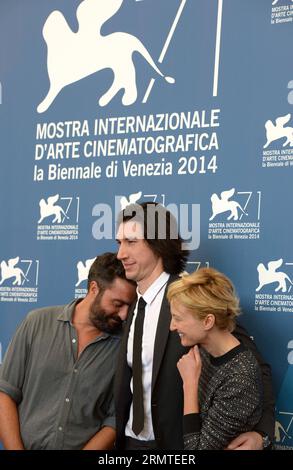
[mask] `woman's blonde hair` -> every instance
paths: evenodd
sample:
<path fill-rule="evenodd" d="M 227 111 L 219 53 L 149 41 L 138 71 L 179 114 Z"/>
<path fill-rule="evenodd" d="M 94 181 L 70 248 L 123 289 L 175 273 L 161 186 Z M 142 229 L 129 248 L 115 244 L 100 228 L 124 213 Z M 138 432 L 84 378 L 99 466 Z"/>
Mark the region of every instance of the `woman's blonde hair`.
<path fill-rule="evenodd" d="M 225 275 L 212 268 L 202 268 L 191 274 L 184 275 L 178 280 L 169 285 L 167 296 L 168 302 L 175 301 L 186 307 L 199 318 L 203 320 L 209 313 L 215 315 L 215 324 L 220 329 L 226 329 L 233 331 L 235 324 L 236 316 L 240 314 L 239 301 L 232 283 Z"/>

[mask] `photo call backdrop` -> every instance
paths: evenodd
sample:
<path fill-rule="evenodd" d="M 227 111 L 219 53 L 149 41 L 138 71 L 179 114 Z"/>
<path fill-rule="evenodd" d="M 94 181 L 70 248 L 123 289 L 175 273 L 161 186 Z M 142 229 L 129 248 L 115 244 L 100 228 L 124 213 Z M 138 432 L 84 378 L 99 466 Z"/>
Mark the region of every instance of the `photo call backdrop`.
<path fill-rule="evenodd" d="M 0 2 L 0 149 L 1 157 L 0 190 L 1 227 L 0 262 L 0 362 L 17 327 L 30 310 L 42 306 L 67 303 L 71 298 L 85 296 L 88 269 L 97 254 L 116 250 L 115 219 L 118 211 L 130 202 L 149 200 L 160 202 L 174 211 L 190 253 L 187 271 L 211 265 L 228 275 L 233 281 L 241 301 L 243 323 L 254 338 L 262 354 L 271 365 L 276 396 L 276 448 L 293 448 L 293 257 L 292 249 L 293 101 L 293 61 L 292 54 L 293 0 L 10 0 Z"/>

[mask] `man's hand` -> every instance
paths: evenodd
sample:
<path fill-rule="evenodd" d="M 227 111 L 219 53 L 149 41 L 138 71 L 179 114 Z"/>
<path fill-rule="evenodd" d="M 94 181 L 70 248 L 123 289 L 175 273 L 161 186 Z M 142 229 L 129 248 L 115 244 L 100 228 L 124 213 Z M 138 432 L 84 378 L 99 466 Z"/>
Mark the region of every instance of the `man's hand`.
<path fill-rule="evenodd" d="M 252 431 L 253 432 L 249 432 L 243 433 L 241 434 L 237 437 L 227 446 L 226 450 L 263 450 L 263 443 L 262 436 L 258 432 Z"/>
<path fill-rule="evenodd" d="M 16 404 L 12 398 L 5 393 L 0 391 L 0 439 L 3 445 L 6 450 L 24 450 L 24 446 L 22 440 L 20 432 L 20 427 L 18 413 L 18 409 Z"/>
<path fill-rule="evenodd" d="M 115 429 L 109 426 L 105 426 L 93 436 L 83 448 L 83 450 L 109 450 L 113 449 L 116 436 L 116 432 Z"/>

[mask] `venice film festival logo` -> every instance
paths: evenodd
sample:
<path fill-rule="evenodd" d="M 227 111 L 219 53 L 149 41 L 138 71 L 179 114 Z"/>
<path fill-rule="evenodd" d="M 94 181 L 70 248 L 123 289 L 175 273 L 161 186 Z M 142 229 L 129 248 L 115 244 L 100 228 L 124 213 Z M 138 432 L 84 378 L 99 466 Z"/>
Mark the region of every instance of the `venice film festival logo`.
<path fill-rule="evenodd" d="M 278 25 L 291 22 L 293 21 L 293 0 L 273 0 L 272 2 L 271 15 L 271 24 L 274 25 Z"/>
<path fill-rule="evenodd" d="M 293 126 L 285 126 L 291 120 L 291 115 L 290 113 L 286 115 L 276 118 L 275 125 L 271 120 L 267 120 L 265 124 L 266 134 L 266 138 L 267 140 L 263 148 L 267 148 L 271 143 L 280 139 L 284 139 L 281 146 L 285 147 L 288 146 L 293 147 Z"/>
<path fill-rule="evenodd" d="M 258 286 L 256 287 L 255 304 L 255 310 L 264 311 L 293 312 L 293 297 L 290 293 L 293 284 L 288 272 L 292 272 L 293 266 L 292 262 L 284 262 L 282 258 L 270 261 L 265 264 L 260 262 L 257 266 L 258 280 Z"/>
<path fill-rule="evenodd" d="M 136 66 L 133 60 L 133 53 L 138 52 L 161 79 L 171 84 L 176 83 L 173 77 L 164 75 L 146 47 L 141 40 L 131 34 L 119 31 L 105 35 L 100 32 L 105 23 L 118 13 L 124 0 L 83 0 L 77 7 L 76 14 L 78 25 L 77 33 L 72 30 L 62 12 L 56 10 L 51 13 L 46 20 L 43 27 L 43 36 L 47 46 L 47 69 L 50 80 L 50 87 L 46 96 L 36 109 L 40 113 L 45 112 L 50 106 L 63 88 L 101 70 L 108 69 L 112 70 L 114 77 L 112 85 L 99 99 L 99 106 L 106 106 L 123 89 L 122 103 L 124 106 L 131 105 L 136 102 L 138 94 L 136 83 Z M 158 62 L 162 64 L 187 0 L 181 0 L 179 7 L 168 35 Z M 144 104 L 147 100 L 155 80 L 152 79 L 143 99 Z"/>
<path fill-rule="evenodd" d="M 276 118 L 275 122 L 271 120 L 267 120 L 265 123 L 266 141 L 264 145 L 262 165 L 263 168 L 276 167 L 287 167 L 293 165 L 293 127 L 288 124 L 291 119 L 291 113 Z"/>
<path fill-rule="evenodd" d="M 78 240 L 78 224 L 79 218 L 80 198 L 72 196 L 60 196 L 59 193 L 45 198 L 41 198 L 39 202 L 39 215 L 37 233 L 37 240 Z"/>
<path fill-rule="evenodd" d="M 279 450 L 291 448 L 292 450 L 293 442 L 292 436 L 293 426 L 293 414 L 292 409 L 288 409 L 282 399 L 279 398 L 277 402 L 276 416 L 275 427 L 275 449 Z M 281 389 L 281 396 L 290 396 L 292 393 L 292 381 L 293 352 L 293 340 L 291 339 L 288 343 L 287 347 L 289 352 L 288 353 L 287 359 L 289 367 L 288 367 Z"/>
<path fill-rule="evenodd" d="M 2 260 L 0 263 L 1 276 L 0 277 L 0 300 L 7 302 L 37 302 L 39 269 L 39 260 L 27 259 L 22 259 L 18 256 L 7 260 Z"/>
<path fill-rule="evenodd" d="M 75 285 L 75 298 L 78 298 L 87 294 L 87 289 L 84 287 L 78 287 L 82 284 L 86 284 L 85 283 L 88 279 L 89 269 L 90 271 L 91 266 L 95 260 L 95 258 L 90 258 L 83 261 L 84 260 L 79 260 L 76 265 L 77 273 L 77 281 Z"/>
<path fill-rule="evenodd" d="M 272 5 L 276 5 L 279 1 L 280 0 L 273 0 Z M 293 2 L 293 0 L 290 1 Z"/>
<path fill-rule="evenodd" d="M 280 450 L 288 448 L 288 446 L 292 449 L 293 444 L 292 439 L 293 419 L 293 415 L 292 411 L 279 411 L 277 414 L 275 424 L 275 444 L 274 448 L 277 450 Z"/>
<path fill-rule="evenodd" d="M 210 198 L 211 204 L 211 216 L 209 217 L 208 236 L 209 239 L 259 239 L 260 235 L 260 227 L 261 191 L 238 191 L 234 188 L 222 191 L 219 196 L 217 193 L 213 193 Z"/>
<path fill-rule="evenodd" d="M 272 3 L 273 6 L 279 3 L 279 2 L 282 3 L 282 0 L 281 1 L 279 0 L 273 0 Z M 285 3 L 289 2 L 289 0 L 287 0 L 287 2 Z M 293 0 L 290 1 L 292 2 L 293 2 Z"/>
<path fill-rule="evenodd" d="M 190 274 L 197 271 L 201 268 L 209 268 L 210 266 L 210 262 L 208 261 L 187 261 L 186 264 L 186 268 L 183 274 Z"/>

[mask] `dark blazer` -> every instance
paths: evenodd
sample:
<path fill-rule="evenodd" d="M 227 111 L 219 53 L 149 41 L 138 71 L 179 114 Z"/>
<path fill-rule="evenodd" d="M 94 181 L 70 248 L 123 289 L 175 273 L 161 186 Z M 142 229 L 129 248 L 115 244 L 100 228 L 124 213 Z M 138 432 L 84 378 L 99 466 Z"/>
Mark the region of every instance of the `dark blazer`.
<path fill-rule="evenodd" d="M 253 340 L 246 331 L 238 322 L 234 331 L 233 332 L 237 339 L 253 352 L 261 368 L 263 387 L 263 411 L 262 416 L 258 424 L 255 426 L 254 430 L 260 434 L 269 436 L 271 442 L 274 442 L 275 426 L 275 402 L 270 365 L 264 361 Z"/>
<path fill-rule="evenodd" d="M 169 331 L 171 318 L 169 304 L 166 298 L 167 289 L 169 284 L 178 278 L 178 276 L 170 276 L 162 303 L 158 323 L 154 348 L 151 403 L 152 419 L 155 437 L 159 448 L 173 450 L 183 449 L 183 393 L 182 380 L 177 369 L 177 361 L 190 349 L 182 347 L 178 333 Z M 132 371 L 127 362 L 127 345 L 130 328 L 136 303 L 131 306 L 125 328 L 118 358 L 115 383 L 116 429 L 117 427 L 116 449 L 124 449 L 125 429 L 128 420 L 132 397 L 130 386 Z M 268 404 L 264 421 L 258 429 L 271 436 L 272 426 L 274 419 L 274 412 L 271 406 L 274 402 L 273 398 L 269 365 L 265 364 L 252 341 L 243 328 L 236 326 L 235 335 L 254 352 L 259 361 L 266 379 L 264 385 L 267 390 L 266 396 Z"/>
<path fill-rule="evenodd" d="M 153 426 L 155 435 L 159 448 L 164 449 L 183 449 L 183 430 L 182 426 L 183 408 L 183 403 L 182 380 L 177 369 L 177 361 L 190 349 L 182 347 L 178 334 L 169 330 L 171 318 L 169 304 L 166 298 L 166 292 L 165 290 L 159 317 L 154 347 L 151 405 Z M 130 327 L 132 322 L 135 305 L 135 302 L 129 312 L 118 358 L 115 386 L 116 424 L 117 430 L 116 449 L 124 449 L 124 433 L 126 424 L 129 418 L 129 414 L 132 398 L 130 387 L 132 372 L 127 363 L 127 345 Z M 179 277 L 177 276 L 170 276 L 167 286 Z"/>

